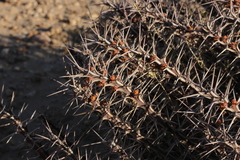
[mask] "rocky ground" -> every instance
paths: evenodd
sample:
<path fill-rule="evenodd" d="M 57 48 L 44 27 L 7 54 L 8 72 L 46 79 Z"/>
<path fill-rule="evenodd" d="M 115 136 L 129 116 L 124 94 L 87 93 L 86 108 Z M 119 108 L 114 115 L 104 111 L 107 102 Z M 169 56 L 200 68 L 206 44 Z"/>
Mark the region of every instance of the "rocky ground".
<path fill-rule="evenodd" d="M 67 51 L 66 46 L 73 45 L 73 43 L 78 43 L 79 33 L 84 32 L 87 27 L 90 26 L 90 19 L 96 19 L 98 16 L 101 9 L 101 5 L 95 5 L 100 3 L 100 0 L 15 0 L 0 0 L 0 82 L 0 86 L 4 85 L 4 89 L 3 96 L 8 100 L 11 96 L 13 91 L 15 94 L 15 100 L 12 106 L 17 110 L 25 103 L 29 106 L 26 112 L 30 114 L 35 110 L 44 110 L 47 106 L 55 109 L 62 107 L 69 101 L 69 96 L 60 94 L 48 97 L 48 95 L 56 91 L 60 85 L 53 79 L 61 81 L 60 76 L 65 75 L 65 72 L 62 58 Z M 8 160 L 13 159 L 19 159 L 17 152 L 17 149 L 7 146 L 0 142 L 0 159 Z M 3 138 L 0 132 L 0 139 Z"/>

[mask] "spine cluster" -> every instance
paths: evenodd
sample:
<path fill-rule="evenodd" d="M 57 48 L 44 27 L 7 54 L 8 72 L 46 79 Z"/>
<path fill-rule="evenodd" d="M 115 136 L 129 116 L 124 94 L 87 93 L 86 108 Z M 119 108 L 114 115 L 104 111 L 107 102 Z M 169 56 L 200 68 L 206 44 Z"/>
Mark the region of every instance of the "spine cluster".
<path fill-rule="evenodd" d="M 96 36 L 92 40 L 86 39 L 83 43 L 83 47 L 79 53 L 83 55 L 82 62 L 70 58 L 74 65 L 73 72 L 68 76 L 72 81 L 71 86 L 79 103 L 79 107 L 86 106 L 90 107 L 92 112 L 96 111 L 100 113 L 101 121 L 107 121 L 112 132 L 111 147 L 113 152 L 117 152 L 121 158 L 126 159 L 140 158 L 145 159 L 173 158 L 190 159 L 194 157 L 212 159 L 217 157 L 221 159 L 238 159 L 240 152 L 238 143 L 239 117 L 239 67 L 238 63 L 240 54 L 239 45 L 239 1 L 198 1 L 198 5 L 203 7 L 197 11 L 189 8 L 187 2 L 155 1 L 147 0 L 143 2 L 127 1 L 116 3 L 108 1 L 103 4 L 110 7 L 95 24 L 93 30 Z"/>
<path fill-rule="evenodd" d="M 92 115 L 98 115 L 98 121 L 88 132 L 93 131 L 100 140 L 97 144 L 101 143 L 106 146 L 105 152 L 93 154 L 91 148 L 86 147 L 94 144 L 85 145 L 78 141 L 68 142 L 68 135 L 54 134 L 47 120 L 43 119 L 45 127 L 51 137 L 43 135 L 37 136 L 60 148 L 61 152 L 53 152 L 48 158 L 64 155 L 71 159 L 118 159 L 182 159 L 227 159 L 240 159 L 239 123 L 240 113 L 239 106 L 240 98 L 240 67 L 239 63 L 240 53 L 239 45 L 240 27 L 239 15 L 240 11 L 240 3 L 236 0 L 232 1 L 198 0 L 192 2 L 165 0 L 146 0 L 142 1 L 134 0 L 113 1 L 107 0 L 102 3 L 107 7 L 91 28 L 94 35 L 82 39 L 81 47 L 69 49 L 68 61 L 67 82 L 63 84 L 68 91 L 72 91 L 73 97 L 71 104 L 76 103 L 74 115 L 84 115 L 91 120 Z M 9 112 L 2 110 L 0 113 L 6 116 L 11 117 Z M 31 140 L 34 141 L 29 134 Z M 44 146 L 40 151 L 44 150 Z"/>

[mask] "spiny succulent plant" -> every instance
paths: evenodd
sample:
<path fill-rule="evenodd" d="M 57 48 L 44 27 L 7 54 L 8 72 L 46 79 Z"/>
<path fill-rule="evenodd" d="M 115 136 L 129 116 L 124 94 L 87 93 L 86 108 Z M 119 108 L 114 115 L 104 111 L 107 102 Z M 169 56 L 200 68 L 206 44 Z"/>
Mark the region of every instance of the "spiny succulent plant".
<path fill-rule="evenodd" d="M 104 4 L 109 7 L 101 16 L 98 22 L 94 22 L 92 29 L 96 36 L 83 39 L 82 47 L 75 51 L 75 57 L 70 55 L 71 69 L 67 77 L 72 81 L 68 83 L 78 104 L 77 108 L 86 107 L 91 109 L 88 114 L 98 112 L 102 122 L 108 124 L 109 130 L 102 137 L 110 142 L 109 146 L 123 159 L 239 159 L 239 107 L 239 39 L 239 1 L 198 1 L 194 2 L 174 1 L 132 1 L 105 1 Z M 191 7 L 194 3 L 195 8 Z"/>
<path fill-rule="evenodd" d="M 102 3 L 108 8 L 103 11 L 98 20 L 93 22 L 92 31 L 94 35 L 83 38 L 80 46 L 70 48 L 66 61 L 66 83 L 61 85 L 65 88 L 61 91 L 71 91 L 73 97 L 70 106 L 69 112 L 72 119 L 68 121 L 70 130 L 55 127 L 41 113 L 36 119 L 43 121 L 43 132 L 36 134 L 25 134 L 26 129 L 20 129 L 23 125 L 13 118 L 12 113 L 6 111 L 5 106 L 1 112 L 2 119 L 11 119 L 28 141 L 33 143 L 33 148 L 38 151 L 42 158 L 49 159 L 162 159 L 213 159 L 240 159 L 239 124 L 240 113 L 239 108 L 240 100 L 239 96 L 240 70 L 239 60 L 240 56 L 239 43 L 239 17 L 240 5 L 237 0 L 232 1 L 200 0 L 193 1 L 147 0 L 141 1 L 133 0 L 113 1 L 107 0 Z M 89 142 L 83 142 L 91 131 L 99 140 Z M 86 123 L 90 123 L 90 128 L 82 132 L 77 131 Z M 33 119 L 33 115 L 29 120 Z"/>

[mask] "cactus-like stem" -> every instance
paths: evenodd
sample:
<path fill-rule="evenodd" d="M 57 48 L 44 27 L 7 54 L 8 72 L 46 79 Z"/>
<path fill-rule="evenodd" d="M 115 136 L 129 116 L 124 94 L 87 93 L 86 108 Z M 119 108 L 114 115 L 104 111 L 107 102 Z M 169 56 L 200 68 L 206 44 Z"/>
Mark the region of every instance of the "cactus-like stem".
<path fill-rule="evenodd" d="M 239 112 L 238 101 L 229 107 L 232 97 L 236 97 L 237 93 L 232 93 L 232 88 L 236 83 L 237 76 L 233 71 L 238 68 L 235 64 L 239 56 L 239 47 L 234 36 L 237 29 L 238 19 L 233 6 L 228 13 L 221 2 L 209 2 L 201 4 L 209 14 L 207 18 L 194 19 L 188 14 L 189 10 L 181 2 L 174 4 L 149 0 L 140 3 L 133 1 L 125 1 L 121 3 L 114 3 L 110 1 L 103 2 L 108 6 L 110 11 L 113 15 L 104 14 L 103 16 L 110 21 L 95 22 L 93 31 L 96 35 L 96 39 L 91 40 L 91 45 L 96 44 L 94 53 L 88 47 L 87 42 L 82 52 L 88 51 L 87 61 L 79 71 L 76 67 L 77 75 L 73 71 L 68 77 L 72 79 L 72 87 L 78 90 L 83 104 L 89 104 L 93 111 L 101 113 L 102 120 L 107 120 L 116 128 L 121 128 L 125 134 L 135 135 L 135 142 L 142 141 L 146 144 L 155 144 L 151 139 L 152 133 L 162 131 L 176 136 L 182 140 L 181 146 L 199 149 L 199 157 L 205 157 L 215 153 L 224 154 L 214 145 L 223 143 L 232 148 L 234 152 L 239 153 L 228 142 L 237 140 L 232 137 L 225 139 L 220 138 L 218 142 L 211 140 L 222 135 L 221 130 L 226 127 L 228 132 L 234 130 Z M 201 150 L 206 146 L 213 146 L 212 150 L 206 152 Z M 151 117 L 153 125 L 151 130 L 146 120 Z M 233 116 L 233 121 L 225 117 L 226 113 Z M 169 145 L 168 153 L 172 152 L 173 145 Z M 70 55 L 70 61 L 78 64 Z M 159 138 L 158 144 L 162 141 L 170 143 Z M 224 17 L 222 12 L 226 12 L 226 20 Z M 214 128 L 220 128 L 214 134 Z M 81 94 L 82 90 L 86 90 L 85 94 Z M 149 128 L 149 132 L 141 128 Z M 156 152 L 162 150 L 157 147 Z M 183 152 L 189 156 L 190 152 Z M 209 12 L 208 7 L 213 8 Z M 206 20 L 214 18 L 213 21 Z M 231 59 L 227 62 L 225 58 Z M 75 85 L 77 81 L 80 86 Z M 184 132 L 191 130 L 188 134 Z M 224 20 L 228 23 L 223 24 Z"/>

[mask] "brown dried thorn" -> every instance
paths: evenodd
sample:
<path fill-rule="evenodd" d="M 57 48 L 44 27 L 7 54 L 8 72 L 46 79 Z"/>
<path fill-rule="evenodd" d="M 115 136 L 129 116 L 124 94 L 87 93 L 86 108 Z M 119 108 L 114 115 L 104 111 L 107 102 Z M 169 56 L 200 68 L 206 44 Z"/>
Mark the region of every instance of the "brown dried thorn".
<path fill-rule="evenodd" d="M 103 69 L 99 72 L 102 74 L 107 74 L 107 70 Z"/>
<path fill-rule="evenodd" d="M 236 99 L 232 99 L 231 102 L 233 105 L 237 105 L 237 103 Z"/>
<path fill-rule="evenodd" d="M 167 3 L 165 2 L 161 2 L 161 5 L 165 7 L 166 7 Z"/>
<path fill-rule="evenodd" d="M 130 58 L 128 57 L 121 57 L 121 61 L 124 62 L 128 61 Z"/>
<path fill-rule="evenodd" d="M 119 52 L 120 54 L 119 50 L 113 50 L 111 53 L 112 56 L 114 56 L 118 54 Z"/>
<path fill-rule="evenodd" d="M 226 102 L 222 103 L 221 103 L 219 107 L 220 110 L 224 110 L 228 105 L 228 103 Z"/>
<path fill-rule="evenodd" d="M 90 68 L 91 71 L 94 71 L 95 69 L 92 65 Z"/>
<path fill-rule="evenodd" d="M 238 0 L 234 0 L 233 2 L 235 6 L 236 5 L 239 6 L 240 4 L 240 2 Z"/>
<path fill-rule="evenodd" d="M 100 81 L 97 83 L 98 87 L 104 87 L 104 86 L 106 82 L 107 81 L 104 80 Z"/>
<path fill-rule="evenodd" d="M 160 65 L 160 70 L 165 70 L 163 69 L 167 68 L 168 64 L 166 63 L 164 63 Z"/>
<path fill-rule="evenodd" d="M 112 41 L 111 44 L 112 45 L 116 46 L 117 44 L 117 42 L 116 41 Z"/>
<path fill-rule="evenodd" d="M 226 5 L 226 7 L 230 7 L 231 6 L 229 1 Z"/>
<path fill-rule="evenodd" d="M 137 97 L 139 95 L 140 91 L 141 90 L 137 89 L 133 91 L 133 97 Z"/>
<path fill-rule="evenodd" d="M 109 77 L 111 81 L 115 81 L 116 79 L 116 75 L 112 75 Z"/>
<path fill-rule="evenodd" d="M 134 71 L 135 70 L 128 70 L 128 74 L 132 74 Z"/>
<path fill-rule="evenodd" d="M 124 42 L 120 42 L 122 41 L 118 42 L 118 45 L 123 46 L 124 44 Z"/>
<path fill-rule="evenodd" d="M 228 38 L 227 34 L 226 36 L 225 34 L 221 39 L 222 42 L 226 43 L 226 42 Z"/>
<path fill-rule="evenodd" d="M 235 100 L 237 99 L 232 99 L 231 102 L 232 103 L 231 108 L 235 109 L 237 107 L 237 103 L 239 103 Z"/>
<path fill-rule="evenodd" d="M 132 19 L 133 24 L 134 23 L 135 23 L 139 21 L 139 18 L 135 17 Z"/>
<path fill-rule="evenodd" d="M 104 99 L 101 101 L 101 105 L 106 106 L 107 104 L 107 103 L 106 99 Z"/>
<path fill-rule="evenodd" d="M 188 31 L 190 31 L 190 32 L 194 31 L 194 28 L 190 26 L 189 28 L 188 26 Z"/>
<path fill-rule="evenodd" d="M 218 41 L 220 37 L 221 36 L 216 35 L 215 37 L 214 35 L 214 41 Z"/>
<path fill-rule="evenodd" d="M 216 126 L 217 128 L 221 126 L 222 122 L 222 120 L 218 119 L 216 122 Z"/>
<path fill-rule="evenodd" d="M 230 47 L 231 49 L 236 50 L 237 46 L 237 43 L 235 42 L 231 42 Z"/>
<path fill-rule="evenodd" d="M 113 92 L 115 92 L 118 88 L 118 86 L 113 86 L 113 88 L 112 86 L 110 90 Z"/>
<path fill-rule="evenodd" d="M 97 97 L 98 96 L 94 95 L 89 98 L 89 102 L 91 102 L 92 103 L 96 101 Z"/>
<path fill-rule="evenodd" d="M 93 77 L 87 77 L 86 80 L 87 83 L 90 83 L 93 79 Z"/>
<path fill-rule="evenodd" d="M 99 62 L 103 65 L 105 65 L 107 64 L 103 61 L 101 61 Z"/>
<path fill-rule="evenodd" d="M 151 55 L 149 61 L 152 62 L 155 60 L 156 60 L 157 55 L 156 57 L 156 55 Z"/>
<path fill-rule="evenodd" d="M 124 49 L 122 50 L 124 54 L 125 53 L 130 50 L 128 48 L 124 48 Z"/>
<path fill-rule="evenodd" d="M 201 27 L 198 26 L 194 29 L 198 31 L 201 30 Z"/>

